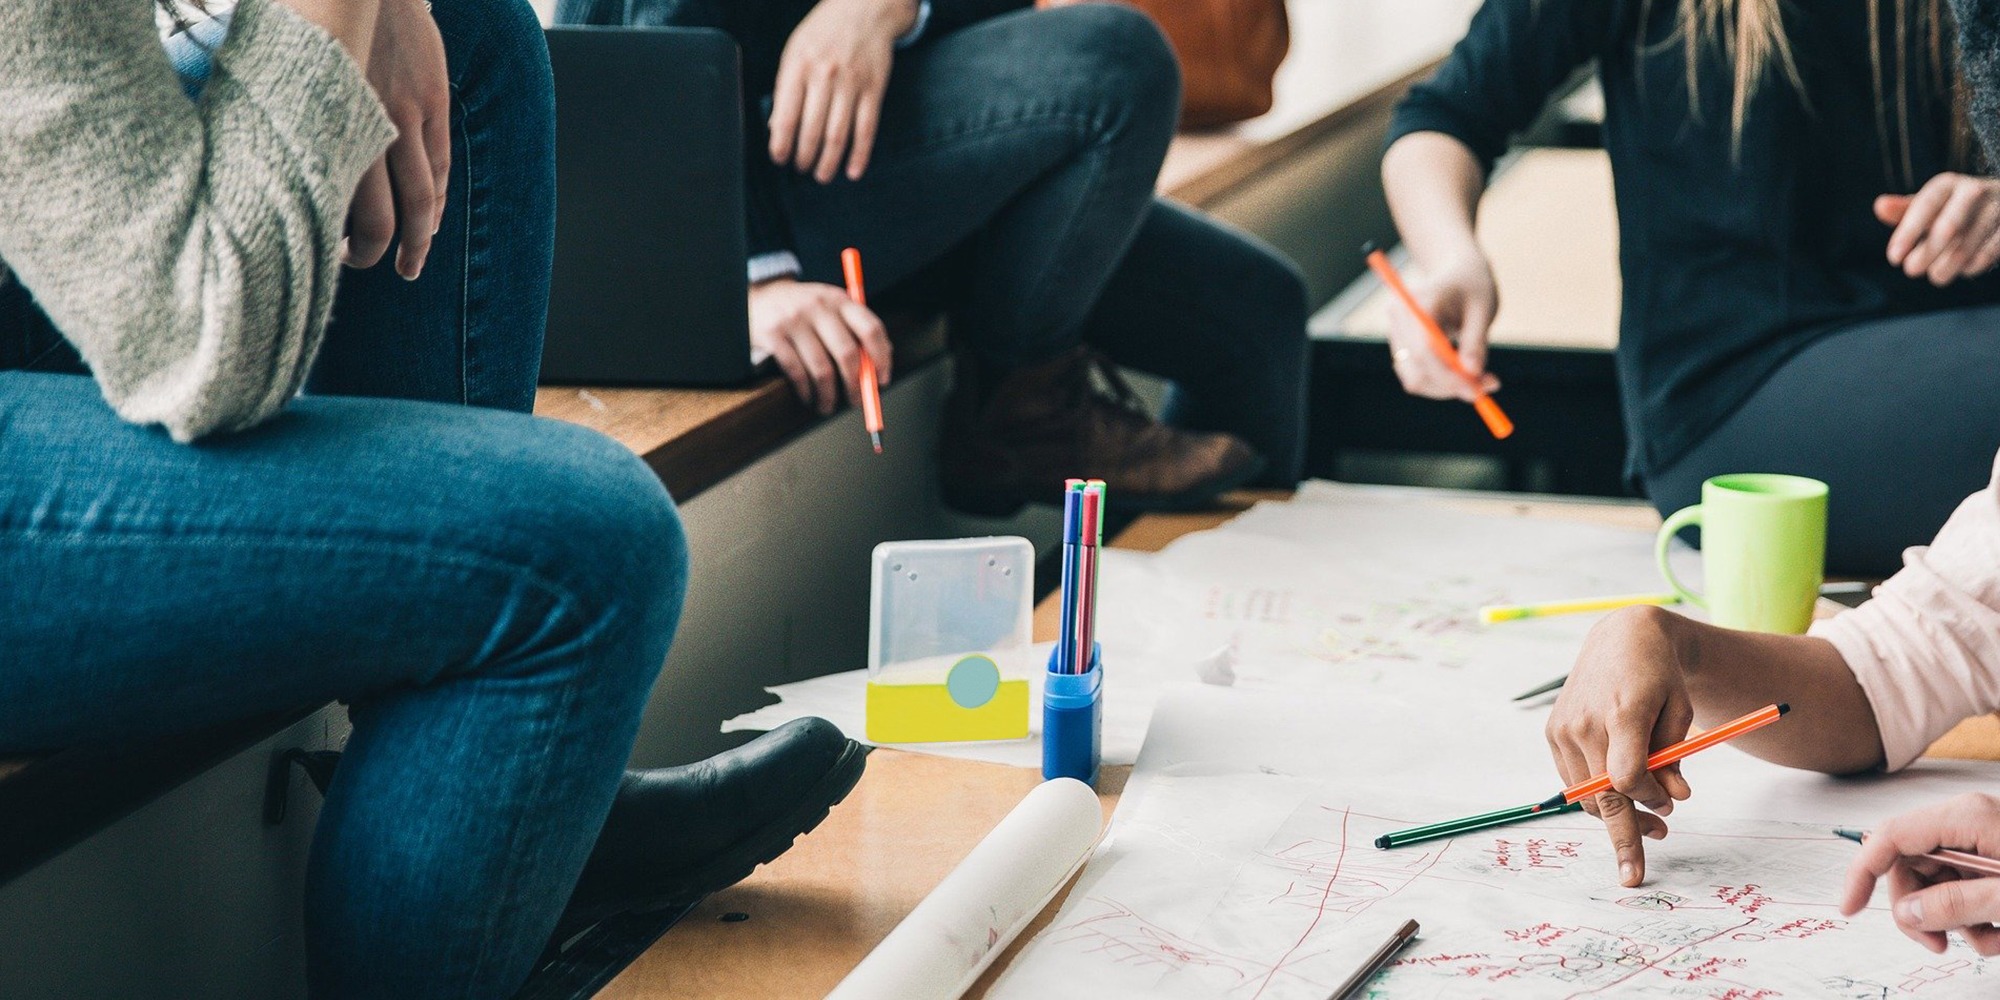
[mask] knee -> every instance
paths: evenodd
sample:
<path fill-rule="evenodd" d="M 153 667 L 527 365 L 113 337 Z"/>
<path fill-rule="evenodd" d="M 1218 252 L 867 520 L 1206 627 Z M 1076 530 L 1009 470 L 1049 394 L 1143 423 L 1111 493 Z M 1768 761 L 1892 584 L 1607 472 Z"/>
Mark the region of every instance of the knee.
<path fill-rule="evenodd" d="M 1047 13 L 1047 21 L 1038 31 L 1037 44 L 1066 64 L 1052 77 L 1092 88 L 1109 106 L 1121 109 L 1131 120 L 1161 126 L 1170 134 L 1177 122 L 1181 92 L 1179 63 L 1163 32 L 1150 16 L 1124 4 L 1092 2 L 1062 7 Z"/>
<path fill-rule="evenodd" d="M 688 550 L 685 532 L 674 504 L 654 472 L 626 448 L 599 434 L 566 424 L 536 419 L 489 481 L 501 499 L 479 512 L 529 569 L 575 604 L 576 618 L 595 627 L 610 625 L 659 636 L 662 654 L 678 618 L 686 587 Z"/>
<path fill-rule="evenodd" d="M 554 87 L 545 34 L 538 15 L 528 0 L 433 0 L 433 13 L 444 39 L 454 87 L 463 103 L 485 105 L 491 100 L 501 101 L 510 120 L 529 115 L 547 119 L 553 129 Z"/>

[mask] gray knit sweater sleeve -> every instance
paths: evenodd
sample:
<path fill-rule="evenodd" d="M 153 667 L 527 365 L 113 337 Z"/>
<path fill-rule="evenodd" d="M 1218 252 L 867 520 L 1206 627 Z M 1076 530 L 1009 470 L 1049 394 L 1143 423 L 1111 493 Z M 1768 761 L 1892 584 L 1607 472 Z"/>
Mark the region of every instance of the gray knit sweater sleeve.
<path fill-rule="evenodd" d="M 1958 25 L 1961 65 L 1971 96 L 1969 111 L 1972 126 L 1984 149 L 1989 164 L 2000 165 L 2000 0 L 1951 0 L 1950 5 Z"/>
<path fill-rule="evenodd" d="M 179 442 L 264 421 L 296 394 L 317 350 L 335 290 L 344 217 L 355 185 L 396 134 L 358 67 L 328 35 L 272 0 L 243 0 L 200 102 L 189 101 L 161 49 L 150 0 L 9 0 L 5 30 L 0 32 L 0 256 L 89 363 L 107 401 L 129 422 L 163 425 Z"/>

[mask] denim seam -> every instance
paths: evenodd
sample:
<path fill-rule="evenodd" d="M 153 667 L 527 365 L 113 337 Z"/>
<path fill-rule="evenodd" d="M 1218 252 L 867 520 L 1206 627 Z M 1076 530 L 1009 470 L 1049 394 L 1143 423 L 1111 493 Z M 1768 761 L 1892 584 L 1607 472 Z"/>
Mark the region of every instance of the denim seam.
<path fill-rule="evenodd" d="M 461 392 L 460 403 L 470 403 L 472 353 L 470 339 L 472 335 L 470 317 L 472 313 L 471 295 L 473 262 L 472 249 L 473 215 L 483 204 L 484 198 L 468 198 L 466 202 L 462 250 L 464 265 L 461 273 L 459 335 Z M 473 153 L 470 124 L 470 109 L 465 106 L 461 97 L 457 102 L 460 109 L 459 130 L 465 152 L 464 176 L 469 189 L 475 173 L 472 168 Z M 452 86 L 454 94 L 458 94 L 458 85 L 454 82 Z"/>
<path fill-rule="evenodd" d="M 1065 245 L 1076 228 L 1078 219 L 1086 214 L 1100 195 L 1106 159 L 1110 156 L 1111 152 L 1108 142 L 1099 142 L 1084 155 L 1090 160 L 1090 176 L 1085 187 L 1086 194 L 1084 200 L 1070 213 L 1060 236 L 1050 243 L 1055 246 Z M 1038 273 L 1023 288 L 1022 299 L 1032 301 L 1038 297 L 1034 294 L 1048 278 L 1056 264 L 1055 255 L 1051 254 L 1044 262 Z"/>
<path fill-rule="evenodd" d="M 1018 114 L 1004 119 L 992 120 L 950 131 L 925 136 L 908 146 L 887 148 L 881 151 L 888 156 L 903 154 L 925 154 L 970 138 L 981 138 L 1027 125 L 1059 125 L 1068 127 L 1072 131 L 1086 131 L 1097 129 L 1100 116 L 1066 112 L 1049 112 L 1037 110 Z"/>
<path fill-rule="evenodd" d="M 72 541 L 88 544 L 109 543 L 120 545 L 189 542 L 207 546 L 219 541 L 222 548 L 237 549 L 268 547 L 302 551 L 336 551 L 341 553 L 378 554 L 519 578 L 555 599 L 560 608 L 567 609 L 578 603 L 575 591 L 550 579 L 537 570 L 489 554 L 474 552 L 448 552 L 418 542 L 379 540 L 330 545 L 338 536 L 286 534 L 258 535 L 232 535 L 216 532 L 163 533 L 119 528 L 47 531 L 32 527 L 23 530 L 0 519 L 0 543 L 8 533 L 29 541 L 50 542 Z"/>

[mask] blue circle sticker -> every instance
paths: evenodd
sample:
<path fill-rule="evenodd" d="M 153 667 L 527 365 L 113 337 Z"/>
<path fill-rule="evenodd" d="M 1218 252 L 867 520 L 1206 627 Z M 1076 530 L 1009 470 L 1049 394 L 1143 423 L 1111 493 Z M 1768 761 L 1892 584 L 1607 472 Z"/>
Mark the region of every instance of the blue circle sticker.
<path fill-rule="evenodd" d="M 946 678 L 946 687 L 951 698 L 959 706 L 966 709 L 976 709 L 990 702 L 997 694 L 1000 683 L 999 669 L 994 659 L 982 654 L 972 654 L 964 657 L 951 667 Z"/>

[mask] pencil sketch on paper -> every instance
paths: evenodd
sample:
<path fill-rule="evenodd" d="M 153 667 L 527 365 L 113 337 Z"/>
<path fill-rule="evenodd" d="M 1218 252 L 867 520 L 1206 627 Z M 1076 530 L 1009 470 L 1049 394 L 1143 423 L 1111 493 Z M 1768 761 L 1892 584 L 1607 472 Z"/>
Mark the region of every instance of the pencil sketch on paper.
<path fill-rule="evenodd" d="M 996 996 L 1029 996 L 1038 983 L 1064 981 L 1162 996 L 1273 1000 L 1323 1000 L 1394 923 L 1414 916 L 1423 932 L 1370 987 L 1370 997 L 1632 997 L 1680 1000 L 1768 1000 L 1811 997 L 1909 997 L 1930 1000 L 1993 995 L 2000 987 L 2000 967 L 1958 947 L 1941 958 L 1922 951 L 1897 932 L 1881 909 L 1844 919 L 1835 906 L 1839 880 L 1853 849 L 1820 829 L 1788 824 L 1740 822 L 1678 824 L 1669 840 L 1649 846 L 1649 884 L 1636 890 L 1617 886 L 1609 842 L 1595 821 L 1576 815 L 1386 851 L 1372 848 L 1374 836 L 1451 813 L 1393 793 L 1360 796 L 1323 789 L 1307 794 L 1258 848 L 1233 858 L 1218 839 L 1174 825 L 1148 827 L 1142 815 L 1119 833 L 1125 855 L 1083 883 L 1053 924 L 1018 960 Z M 1233 778 L 1160 778 L 1149 788 L 1141 813 L 1185 807 L 1222 781 L 1252 780 Z M 1190 880 L 1162 876 L 1160 864 L 1207 866 L 1225 874 L 1204 899 L 1188 892 Z"/>

